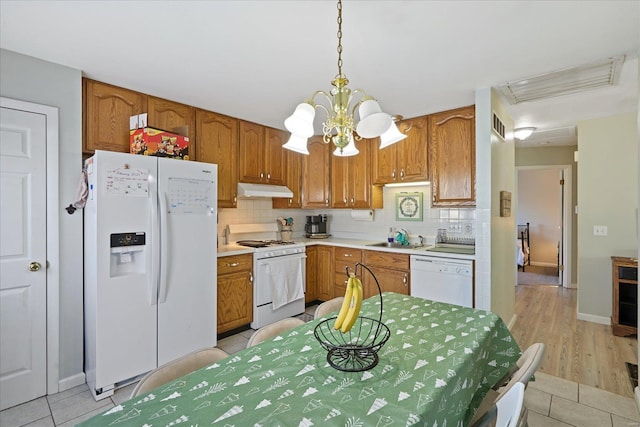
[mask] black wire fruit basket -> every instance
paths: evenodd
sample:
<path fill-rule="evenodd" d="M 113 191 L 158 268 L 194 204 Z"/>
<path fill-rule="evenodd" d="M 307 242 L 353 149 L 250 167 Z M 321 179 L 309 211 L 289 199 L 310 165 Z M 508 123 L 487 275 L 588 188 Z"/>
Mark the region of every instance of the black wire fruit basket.
<path fill-rule="evenodd" d="M 381 290 L 378 280 L 371 270 L 363 264 L 357 263 L 354 269 L 354 273 L 357 277 L 359 267 L 366 270 L 373 278 L 377 286 L 380 300 L 380 313 L 377 320 L 369 317 L 359 316 L 350 330 L 345 333 L 338 329 L 334 329 L 334 325 L 337 315 L 322 321 L 314 328 L 314 335 L 323 348 L 327 350 L 327 361 L 334 368 L 341 371 L 354 372 L 359 372 L 371 369 L 377 365 L 379 359 L 377 353 L 390 337 L 390 329 L 382 322 L 383 302 Z M 349 270 L 347 266 L 346 272 L 349 277 Z"/>

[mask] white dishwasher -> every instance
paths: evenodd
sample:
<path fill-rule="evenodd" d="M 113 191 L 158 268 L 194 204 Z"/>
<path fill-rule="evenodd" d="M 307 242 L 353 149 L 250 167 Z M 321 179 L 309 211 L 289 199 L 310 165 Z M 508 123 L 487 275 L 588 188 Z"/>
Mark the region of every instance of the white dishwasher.
<path fill-rule="evenodd" d="M 410 260 L 411 277 L 410 282 L 412 296 L 469 307 L 473 307 L 473 260 L 416 255 L 411 255 Z"/>

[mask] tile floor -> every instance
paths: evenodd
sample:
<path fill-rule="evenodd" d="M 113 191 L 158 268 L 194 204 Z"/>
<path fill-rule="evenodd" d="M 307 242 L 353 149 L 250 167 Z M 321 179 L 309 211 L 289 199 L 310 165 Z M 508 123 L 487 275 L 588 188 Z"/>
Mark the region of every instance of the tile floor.
<path fill-rule="evenodd" d="M 530 382 L 525 395 L 525 406 L 529 409 L 528 422 L 530 427 L 640 427 L 640 415 L 634 400 L 592 387 L 542 373 L 537 373 L 534 381 Z M 93 398 L 86 384 L 56 394 L 39 398 L 32 401 L 0 412 L 0 427 L 13 427 L 24 426 L 35 427 L 72 426 L 128 399 L 133 388 L 133 384 L 117 390 L 114 395 L 97 402 Z M 218 341 L 218 347 L 231 354 L 244 349 L 253 330 L 247 330 Z M 306 321 L 311 320 L 316 306 L 312 306 L 300 317 Z"/>

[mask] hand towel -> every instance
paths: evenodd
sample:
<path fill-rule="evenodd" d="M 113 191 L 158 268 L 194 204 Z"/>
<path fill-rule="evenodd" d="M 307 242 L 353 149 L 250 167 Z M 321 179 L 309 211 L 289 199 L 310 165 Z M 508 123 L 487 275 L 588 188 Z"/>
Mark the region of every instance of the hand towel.
<path fill-rule="evenodd" d="M 275 310 L 293 301 L 304 298 L 303 277 L 300 259 L 288 259 L 284 258 L 270 261 L 266 266 L 267 274 L 269 278 L 269 286 L 271 287 L 272 303 L 273 309 Z"/>

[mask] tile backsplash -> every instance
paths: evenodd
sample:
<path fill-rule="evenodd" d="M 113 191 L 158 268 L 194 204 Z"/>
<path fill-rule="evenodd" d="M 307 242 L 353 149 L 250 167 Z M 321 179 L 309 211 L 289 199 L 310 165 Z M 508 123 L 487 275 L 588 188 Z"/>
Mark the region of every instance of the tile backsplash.
<path fill-rule="evenodd" d="M 458 238 L 471 239 L 475 238 L 476 212 L 475 208 L 434 208 L 430 207 L 431 193 L 431 186 L 425 186 L 398 188 L 384 188 L 384 209 L 375 210 L 373 221 L 359 221 L 352 219 L 350 209 L 321 209 L 317 210 L 297 209 L 273 209 L 271 199 L 239 199 L 237 209 L 222 208 L 219 212 L 218 234 L 221 244 L 225 243 L 225 229 L 228 224 L 275 222 L 277 217 L 290 217 L 294 219 L 293 234 L 294 239 L 303 235 L 307 215 L 328 214 L 328 232 L 335 237 L 347 238 L 371 241 L 386 241 L 389 227 L 407 229 L 412 241 L 418 241 L 418 235 L 424 236 L 428 244 L 434 243 L 438 228 L 446 229 L 449 237 L 453 239 Z M 403 192 L 423 192 L 423 210 L 422 221 L 405 221 L 396 219 L 396 194 Z"/>

